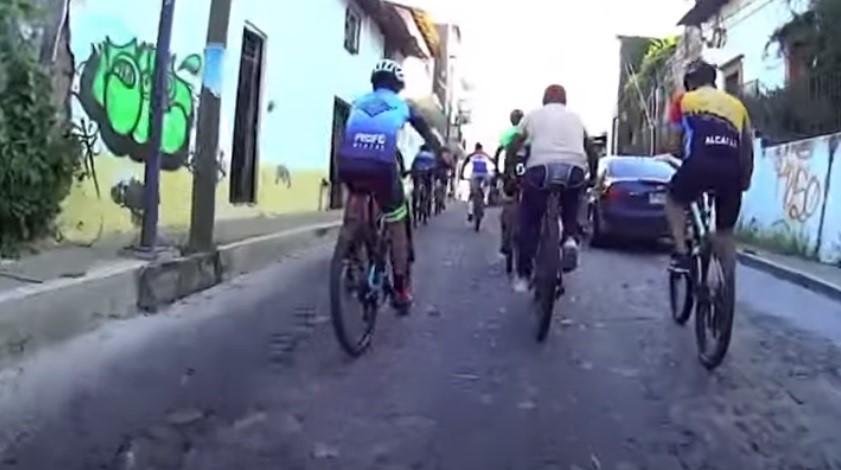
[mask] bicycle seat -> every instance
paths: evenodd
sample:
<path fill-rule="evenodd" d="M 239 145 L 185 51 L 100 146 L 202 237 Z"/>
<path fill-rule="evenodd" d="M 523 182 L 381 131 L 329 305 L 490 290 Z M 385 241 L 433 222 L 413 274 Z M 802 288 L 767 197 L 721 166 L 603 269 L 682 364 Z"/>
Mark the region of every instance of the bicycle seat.
<path fill-rule="evenodd" d="M 574 165 L 563 163 L 552 163 L 542 165 L 545 170 L 545 174 L 543 184 L 543 189 L 556 190 L 561 190 L 570 187 L 578 187 L 585 183 L 584 173 L 582 169 Z"/>

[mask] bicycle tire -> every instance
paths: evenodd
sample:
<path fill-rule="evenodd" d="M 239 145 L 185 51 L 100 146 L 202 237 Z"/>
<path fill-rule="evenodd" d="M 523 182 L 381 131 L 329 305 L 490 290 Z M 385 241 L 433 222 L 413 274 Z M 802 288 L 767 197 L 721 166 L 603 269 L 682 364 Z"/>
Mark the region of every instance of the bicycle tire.
<path fill-rule="evenodd" d="M 734 272 L 730 269 L 724 267 L 716 250 L 709 246 L 703 253 L 700 259 L 700 268 L 699 289 L 703 289 L 703 293 L 699 297 L 695 313 L 696 319 L 695 323 L 696 343 L 698 350 L 698 359 L 706 369 L 713 370 L 723 362 L 731 342 L 735 305 L 735 285 Z M 708 277 L 711 260 L 718 260 L 722 270 L 722 281 L 717 292 L 705 292 L 708 288 Z M 719 338 L 711 352 L 707 352 L 707 324 L 714 321 L 717 325 Z"/>
<path fill-rule="evenodd" d="M 365 327 L 359 337 L 355 339 L 350 339 L 344 316 L 344 309 L 342 305 L 343 289 L 342 282 L 345 277 L 346 260 L 349 254 L 356 244 L 365 249 L 365 260 L 360 262 L 366 274 L 371 265 L 370 245 L 359 237 L 360 230 L 351 234 L 344 227 L 336 244 L 331 262 L 330 275 L 330 308 L 331 318 L 335 335 L 341 347 L 350 357 L 355 358 L 359 357 L 371 346 L 379 306 L 375 303 L 367 305 L 362 301 L 363 315 L 368 317 Z"/>
<path fill-rule="evenodd" d="M 684 274 L 669 273 L 669 296 L 672 318 L 675 323 L 684 326 L 691 316 L 695 302 L 694 295 L 694 284 L 689 276 Z M 677 289 L 680 282 L 685 283 L 685 294 L 682 299 L 678 299 Z"/>
<path fill-rule="evenodd" d="M 474 201 L 474 231 L 479 232 L 481 228 L 481 223 L 483 218 L 484 212 L 484 205 L 483 196 L 479 195 Z"/>
<path fill-rule="evenodd" d="M 550 330 L 555 301 L 557 297 L 561 260 L 559 244 L 560 235 L 559 231 L 557 207 L 558 203 L 556 194 L 550 194 L 547 206 L 541 226 L 541 234 L 537 252 L 535 292 L 535 297 L 538 316 L 536 338 L 538 342 L 544 342 L 548 336 Z"/>

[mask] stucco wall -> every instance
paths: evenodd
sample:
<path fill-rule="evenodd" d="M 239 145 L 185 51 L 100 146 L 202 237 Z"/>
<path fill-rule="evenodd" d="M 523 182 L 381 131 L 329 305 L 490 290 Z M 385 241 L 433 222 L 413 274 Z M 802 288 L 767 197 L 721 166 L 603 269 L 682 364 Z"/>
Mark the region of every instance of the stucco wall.
<path fill-rule="evenodd" d="M 189 222 L 192 180 L 190 164 L 194 147 L 194 124 L 201 79 L 222 77 L 222 116 L 220 126 L 220 171 L 216 197 L 218 218 L 228 218 L 320 209 L 327 200 L 320 182 L 329 172 L 334 96 L 349 101 L 369 89 L 368 75 L 373 64 L 383 55 L 383 37 L 370 19 L 364 19 L 359 54 L 351 55 L 343 47 L 346 0 L 314 0 L 294 3 L 235 0 L 228 35 L 228 48 L 220 65 L 204 52 L 210 0 L 177 1 L 171 49 L 175 61 L 170 76 L 175 82 L 170 111 L 165 121 L 163 167 L 161 179 L 161 225 L 182 226 Z M 70 3 L 71 49 L 78 64 L 75 75 L 73 109 L 74 119 L 88 129 L 94 154 L 88 159 L 89 175 L 72 190 L 59 221 L 63 236 L 74 241 L 91 241 L 110 232 L 131 231 L 135 226 L 129 211 L 114 202 L 122 181 L 143 180 L 143 155 L 148 136 L 148 90 L 142 87 L 144 77 L 150 78 L 161 3 L 117 2 L 110 0 L 90 0 Z M 260 110 L 257 204 L 235 205 L 228 203 L 231 148 L 243 31 L 246 24 L 266 35 L 266 54 Z"/>
<path fill-rule="evenodd" d="M 765 87 L 774 89 L 783 86 L 785 82 L 785 63 L 777 47 L 768 44 L 771 36 L 778 28 L 792 19 L 795 13 L 805 11 L 808 5 L 808 0 L 735 0 L 725 5 L 721 10 L 722 25 L 726 31 L 726 41 L 722 48 L 714 49 L 705 46 L 703 53 L 704 58 L 712 63 L 722 65 L 741 55 L 743 56 L 743 83 L 759 80 Z M 706 36 L 710 36 L 711 30 L 707 24 Z"/>
<path fill-rule="evenodd" d="M 777 245 L 784 250 L 810 257 L 816 257 L 826 263 L 836 263 L 841 261 L 841 168 L 838 163 L 840 135 L 831 135 L 763 149 L 760 140 L 755 143 L 756 159 L 754 175 L 751 188 L 744 197 L 739 227 L 743 234 Z"/>

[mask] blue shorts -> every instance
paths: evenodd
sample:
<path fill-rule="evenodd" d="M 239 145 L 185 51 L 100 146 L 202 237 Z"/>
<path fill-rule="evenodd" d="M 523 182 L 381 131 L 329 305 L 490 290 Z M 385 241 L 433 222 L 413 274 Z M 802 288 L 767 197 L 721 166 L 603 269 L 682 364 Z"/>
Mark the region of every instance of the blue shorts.
<path fill-rule="evenodd" d="M 342 182 L 347 185 L 351 192 L 359 194 L 371 194 L 383 212 L 387 214 L 395 214 L 405 209 L 405 197 L 402 183 L 396 161 L 392 162 L 377 161 L 372 159 L 346 158 L 340 159 L 339 168 L 339 177 Z"/>

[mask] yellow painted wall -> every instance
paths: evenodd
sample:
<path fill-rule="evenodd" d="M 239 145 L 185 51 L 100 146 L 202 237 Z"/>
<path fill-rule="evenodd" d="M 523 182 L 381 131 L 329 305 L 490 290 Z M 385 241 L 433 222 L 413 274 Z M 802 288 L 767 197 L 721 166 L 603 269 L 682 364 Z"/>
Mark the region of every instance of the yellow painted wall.
<path fill-rule="evenodd" d="M 111 188 L 120 181 L 135 178 L 143 182 L 143 165 L 126 158 L 117 158 L 107 153 L 96 157 L 96 170 L 101 190 L 101 198 L 97 197 L 93 180 L 89 178 L 75 185 L 64 204 L 63 212 L 59 218 L 59 229 L 66 240 L 78 243 L 90 243 L 102 236 L 120 233 L 134 233 L 138 229 L 133 226 L 128 209 L 118 206 L 111 198 Z M 218 183 L 216 195 L 216 220 L 279 214 L 291 212 L 318 210 L 322 178 L 326 175 L 321 171 L 291 171 L 292 187 L 288 189 L 283 181 L 275 185 L 275 168 L 264 166 L 260 170 L 256 204 L 244 204 L 234 205 L 229 203 L 229 181 L 227 177 Z M 161 192 L 160 223 L 162 227 L 181 228 L 189 226 L 192 197 L 192 173 L 185 169 L 161 173 Z M 322 203 L 326 203 L 327 195 L 325 190 Z"/>

